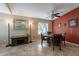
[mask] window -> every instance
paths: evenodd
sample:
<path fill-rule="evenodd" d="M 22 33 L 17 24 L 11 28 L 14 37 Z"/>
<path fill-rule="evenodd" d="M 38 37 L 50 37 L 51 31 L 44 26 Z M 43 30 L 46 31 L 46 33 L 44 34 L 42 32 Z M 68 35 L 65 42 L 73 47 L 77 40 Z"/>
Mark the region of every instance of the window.
<path fill-rule="evenodd" d="M 38 23 L 38 32 L 39 36 L 41 34 L 47 34 L 48 30 L 48 23 Z"/>

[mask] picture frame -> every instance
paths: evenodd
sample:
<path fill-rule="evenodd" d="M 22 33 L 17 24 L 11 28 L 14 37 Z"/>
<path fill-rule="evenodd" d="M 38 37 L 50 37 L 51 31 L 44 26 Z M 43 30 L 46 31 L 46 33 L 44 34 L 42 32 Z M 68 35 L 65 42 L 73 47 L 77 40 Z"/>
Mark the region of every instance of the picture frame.
<path fill-rule="evenodd" d="M 78 27 L 78 20 L 75 18 L 70 20 L 69 20 L 68 24 L 69 22 L 69 27 L 74 28 L 74 27 Z"/>
<path fill-rule="evenodd" d="M 26 30 L 28 27 L 28 21 L 26 20 L 18 19 L 14 19 L 14 30 Z"/>

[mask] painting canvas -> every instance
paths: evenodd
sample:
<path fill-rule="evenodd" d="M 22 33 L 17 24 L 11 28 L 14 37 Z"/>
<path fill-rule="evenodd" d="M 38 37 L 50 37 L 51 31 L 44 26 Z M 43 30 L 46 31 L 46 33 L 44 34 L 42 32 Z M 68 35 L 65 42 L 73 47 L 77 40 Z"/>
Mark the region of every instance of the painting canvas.
<path fill-rule="evenodd" d="M 17 30 L 26 30 L 27 29 L 28 21 L 27 20 L 15 19 L 14 22 L 14 29 Z"/>
<path fill-rule="evenodd" d="M 77 19 L 72 19 L 70 20 L 69 21 L 69 27 L 77 27 L 78 26 L 78 22 Z"/>

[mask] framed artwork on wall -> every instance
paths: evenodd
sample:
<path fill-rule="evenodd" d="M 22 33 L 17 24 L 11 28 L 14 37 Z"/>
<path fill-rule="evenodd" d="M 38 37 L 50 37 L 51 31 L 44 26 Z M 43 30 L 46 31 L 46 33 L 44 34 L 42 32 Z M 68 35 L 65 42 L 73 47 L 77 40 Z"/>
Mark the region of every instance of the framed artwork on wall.
<path fill-rule="evenodd" d="M 69 27 L 78 27 L 78 21 L 76 18 L 74 19 L 69 20 L 68 24 L 69 22 Z"/>
<path fill-rule="evenodd" d="M 14 19 L 14 30 L 26 30 L 28 27 L 28 21 L 26 20 L 18 19 Z"/>

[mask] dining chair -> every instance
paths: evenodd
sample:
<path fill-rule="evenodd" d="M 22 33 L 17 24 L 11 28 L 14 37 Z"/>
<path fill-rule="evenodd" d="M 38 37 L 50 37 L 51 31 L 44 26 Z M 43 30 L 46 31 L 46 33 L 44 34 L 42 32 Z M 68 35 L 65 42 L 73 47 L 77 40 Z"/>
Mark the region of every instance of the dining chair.
<path fill-rule="evenodd" d="M 61 39 L 59 34 L 58 34 L 54 35 L 54 36 L 52 40 L 53 48 L 54 51 L 56 45 L 57 47 L 58 45 L 60 51 L 61 49 L 61 43 L 62 45 Z"/>
<path fill-rule="evenodd" d="M 43 44 L 43 41 L 47 41 L 47 39 L 42 33 L 41 36 L 41 44 Z"/>
<path fill-rule="evenodd" d="M 63 42 L 64 46 L 66 46 L 65 37 L 65 33 L 61 33 L 60 36 L 61 34 L 61 39 Z"/>

